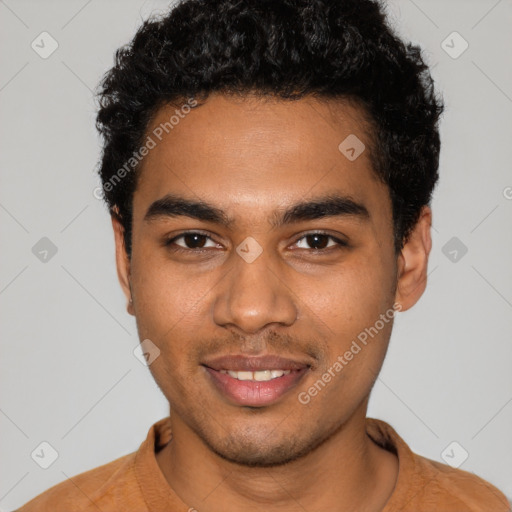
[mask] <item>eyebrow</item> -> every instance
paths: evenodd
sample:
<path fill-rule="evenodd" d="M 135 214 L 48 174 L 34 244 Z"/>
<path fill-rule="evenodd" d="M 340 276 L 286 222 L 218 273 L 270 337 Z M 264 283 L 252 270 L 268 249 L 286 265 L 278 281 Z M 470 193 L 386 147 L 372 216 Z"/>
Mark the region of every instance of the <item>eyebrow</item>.
<path fill-rule="evenodd" d="M 366 221 L 370 219 L 369 211 L 364 204 L 360 203 L 349 197 L 338 194 L 330 194 L 291 205 L 284 209 L 280 207 L 274 211 L 269 220 L 273 229 L 284 225 L 330 217 L 351 217 Z M 149 222 L 163 218 L 187 217 L 206 222 L 214 223 L 229 228 L 235 223 L 235 219 L 231 218 L 221 209 L 203 200 L 193 200 L 173 194 L 167 194 L 150 205 L 144 217 L 144 222 Z"/>

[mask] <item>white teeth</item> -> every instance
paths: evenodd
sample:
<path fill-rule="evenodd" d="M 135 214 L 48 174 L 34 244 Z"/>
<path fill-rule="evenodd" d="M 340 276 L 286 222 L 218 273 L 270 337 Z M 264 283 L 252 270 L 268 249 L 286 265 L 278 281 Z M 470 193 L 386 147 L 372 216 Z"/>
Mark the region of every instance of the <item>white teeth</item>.
<path fill-rule="evenodd" d="M 265 370 L 263 371 L 259 371 L 253 372 L 253 379 L 256 381 L 268 381 L 272 379 L 273 378 L 271 374 L 272 372 L 269 370 Z M 278 372 L 276 371 L 276 373 L 280 373 Z M 279 376 L 281 375 L 277 375 L 275 376 Z"/>
<path fill-rule="evenodd" d="M 273 379 L 281 377 L 290 373 L 290 370 L 267 370 L 251 372 L 252 371 L 242 371 L 220 370 L 221 373 L 227 374 L 236 379 L 243 381 L 269 381 Z"/>
<path fill-rule="evenodd" d="M 238 375 L 234 378 L 238 378 L 236 379 L 244 381 L 250 380 L 254 380 L 253 377 L 253 372 L 247 371 L 240 371 L 238 372 L 232 372 L 236 375 Z"/>

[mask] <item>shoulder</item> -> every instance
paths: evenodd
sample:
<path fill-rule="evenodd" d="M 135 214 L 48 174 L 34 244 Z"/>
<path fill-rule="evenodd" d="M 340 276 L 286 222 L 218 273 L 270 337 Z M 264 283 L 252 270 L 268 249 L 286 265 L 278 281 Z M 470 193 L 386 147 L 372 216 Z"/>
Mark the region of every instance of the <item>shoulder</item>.
<path fill-rule="evenodd" d="M 491 510 L 495 512 L 511 512 L 511 506 L 505 495 L 497 488 L 482 478 L 473 473 L 444 464 L 415 454 L 415 459 L 418 469 L 418 474 L 422 476 L 424 486 L 418 493 L 421 502 L 429 505 L 436 506 L 438 510 L 463 510 L 469 512 L 486 512 Z"/>
<path fill-rule="evenodd" d="M 494 486 L 482 478 L 470 472 L 428 458 L 415 453 L 411 449 L 390 424 L 374 418 L 367 418 L 366 425 L 368 435 L 381 447 L 396 454 L 399 462 L 399 471 L 394 490 L 384 510 L 386 512 L 394 512 L 398 510 L 405 512 L 511 512 L 510 504 L 504 494 Z"/>
<path fill-rule="evenodd" d="M 57 484 L 34 498 L 14 512 L 68 512 L 72 510 L 78 512 L 98 511 L 98 506 L 105 512 L 111 510 L 108 506 L 109 502 L 114 503 L 116 498 L 112 494 L 132 493 L 136 480 L 133 468 L 136 451 L 106 464 L 69 478 Z"/>

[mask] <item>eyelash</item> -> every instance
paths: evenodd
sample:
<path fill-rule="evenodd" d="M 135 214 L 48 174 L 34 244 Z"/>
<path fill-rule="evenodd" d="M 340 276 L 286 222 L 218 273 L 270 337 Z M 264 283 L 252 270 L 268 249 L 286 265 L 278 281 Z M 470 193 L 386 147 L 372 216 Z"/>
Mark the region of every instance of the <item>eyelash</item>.
<path fill-rule="evenodd" d="M 186 231 L 165 241 L 164 245 L 174 252 L 179 253 L 192 253 L 201 254 L 212 248 L 202 248 L 196 249 L 184 248 L 180 246 L 176 246 L 172 247 L 175 241 L 187 235 L 198 235 L 204 237 L 213 241 L 211 237 L 208 235 L 199 231 Z M 345 248 L 349 246 L 348 243 L 325 232 L 311 232 L 303 235 L 294 242 L 296 244 L 309 236 L 319 235 L 321 236 L 325 236 L 329 239 L 333 240 L 337 245 L 337 247 L 333 246 L 321 249 L 310 249 L 311 252 L 319 254 L 322 253 L 328 254 L 327 253 L 334 249 L 337 250 Z"/>

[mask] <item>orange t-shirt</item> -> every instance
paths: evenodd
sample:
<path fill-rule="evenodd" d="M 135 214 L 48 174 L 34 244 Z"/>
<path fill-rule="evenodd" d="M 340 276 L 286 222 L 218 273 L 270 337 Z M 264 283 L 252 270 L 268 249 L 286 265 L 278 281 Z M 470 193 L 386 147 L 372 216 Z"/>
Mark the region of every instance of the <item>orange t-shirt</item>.
<path fill-rule="evenodd" d="M 168 416 L 154 424 L 138 451 L 124 456 L 102 466 L 80 474 L 56 485 L 33 499 L 18 510 L 18 512 L 151 512 L 188 512 L 193 509 L 177 496 L 169 485 L 158 465 L 155 454 L 170 441 L 172 436 Z M 505 496 L 494 486 L 472 473 L 451 467 L 415 454 L 390 425 L 381 420 L 366 418 L 367 434 L 379 445 L 398 456 L 399 470 L 397 481 L 393 492 L 382 512 L 510 512 L 511 508 Z"/>

